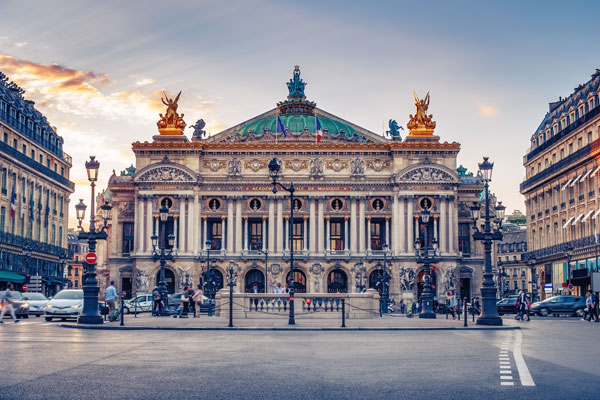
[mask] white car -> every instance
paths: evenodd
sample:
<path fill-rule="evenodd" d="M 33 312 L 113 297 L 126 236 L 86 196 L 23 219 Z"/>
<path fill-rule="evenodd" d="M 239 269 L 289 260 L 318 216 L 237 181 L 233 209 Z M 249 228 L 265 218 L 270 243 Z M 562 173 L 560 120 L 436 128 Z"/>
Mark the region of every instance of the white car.
<path fill-rule="evenodd" d="M 153 298 L 152 294 L 139 294 L 134 298 L 125 302 L 123 308 L 124 314 L 145 312 L 151 312 L 153 305 Z"/>
<path fill-rule="evenodd" d="M 49 302 L 48 298 L 41 293 L 31 292 L 22 293 L 23 298 L 29 305 L 29 315 L 35 315 L 39 317 L 44 314 L 44 308 L 47 304 Z"/>
<path fill-rule="evenodd" d="M 68 290 L 63 290 L 56 294 L 47 304 L 44 308 L 44 316 L 47 321 L 52 321 L 53 318 L 59 318 L 64 321 L 68 318 L 78 318 L 82 311 L 83 307 L 83 290 L 78 290 L 66 289 Z"/>

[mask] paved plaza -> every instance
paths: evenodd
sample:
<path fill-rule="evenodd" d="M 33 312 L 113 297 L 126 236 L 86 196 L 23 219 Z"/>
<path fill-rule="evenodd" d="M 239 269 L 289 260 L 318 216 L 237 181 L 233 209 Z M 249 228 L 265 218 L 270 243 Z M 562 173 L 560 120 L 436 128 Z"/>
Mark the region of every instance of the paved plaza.
<path fill-rule="evenodd" d="M 461 330 L 462 322 L 440 319 L 433 321 L 390 317 L 371 320 L 370 326 L 422 327 L 422 330 L 388 331 L 313 331 L 140 330 L 134 331 L 71 329 L 37 319 L 25 320 L 18 324 L 6 323 L 0 328 L 0 343 L 4 359 L 11 360 L 9 368 L 5 368 L 0 383 L 0 398 L 5 399 L 117 399 L 202 398 L 221 399 L 362 399 L 367 398 L 460 399 L 511 399 L 521 397 L 547 399 L 595 398 L 600 388 L 600 371 L 596 368 L 599 350 L 593 344 L 600 333 L 600 326 L 573 318 L 534 319 L 529 323 L 518 323 L 508 317 L 504 325 L 521 329 Z M 204 317 L 195 320 L 154 319 L 145 315 L 137 319 L 127 315 L 126 326 L 226 326 L 226 320 Z M 296 327 L 336 326 L 331 320 L 321 320 L 320 324 L 299 320 Z M 268 326 L 267 320 L 246 320 L 238 326 Z M 365 321 L 349 321 L 349 327 L 367 325 Z M 428 329 L 434 326 L 456 328 L 441 331 Z M 272 321 L 271 326 L 285 326 Z"/>

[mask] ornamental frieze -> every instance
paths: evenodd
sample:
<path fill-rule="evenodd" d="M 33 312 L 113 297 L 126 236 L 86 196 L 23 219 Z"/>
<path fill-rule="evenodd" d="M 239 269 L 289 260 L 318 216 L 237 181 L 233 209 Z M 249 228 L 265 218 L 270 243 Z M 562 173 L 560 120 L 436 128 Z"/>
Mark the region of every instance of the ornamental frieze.
<path fill-rule="evenodd" d="M 334 170 L 332 171 L 338 172 L 348 167 L 348 162 L 343 160 L 336 159 L 334 160 L 330 160 L 326 161 L 325 165 L 327 169 Z"/>
<path fill-rule="evenodd" d="M 133 218 L 135 213 L 135 209 L 134 204 L 135 203 L 129 202 L 125 203 L 120 203 L 118 207 L 118 218 L 120 219 Z"/>
<path fill-rule="evenodd" d="M 208 161 L 204 161 L 204 164 L 203 164 L 205 168 L 209 168 L 212 172 L 216 172 L 226 167 L 227 165 L 226 161 L 222 160 L 218 160 L 214 159 L 215 160 Z"/>
<path fill-rule="evenodd" d="M 387 169 L 389 168 L 391 164 L 389 160 L 384 160 L 377 159 L 373 160 L 367 160 L 367 167 L 377 172 L 379 172 L 383 170 L 383 169 Z"/>
<path fill-rule="evenodd" d="M 142 182 L 195 182 L 196 180 L 193 176 L 177 168 L 168 166 L 162 166 L 150 170 L 146 172 L 137 179 L 137 181 Z"/>
<path fill-rule="evenodd" d="M 437 168 L 427 166 L 414 169 L 397 178 L 397 181 L 406 182 L 441 182 L 454 181 L 454 178 L 448 173 Z"/>
<path fill-rule="evenodd" d="M 306 160 L 301 160 L 295 159 L 293 160 L 285 160 L 284 164 L 285 168 L 289 168 L 296 172 L 297 172 L 303 169 L 307 169 L 308 167 L 308 161 Z"/>
<path fill-rule="evenodd" d="M 265 169 L 267 165 L 265 161 L 254 159 L 252 160 L 246 160 L 244 164 L 244 167 L 250 169 L 254 172 L 257 172 L 262 169 Z"/>

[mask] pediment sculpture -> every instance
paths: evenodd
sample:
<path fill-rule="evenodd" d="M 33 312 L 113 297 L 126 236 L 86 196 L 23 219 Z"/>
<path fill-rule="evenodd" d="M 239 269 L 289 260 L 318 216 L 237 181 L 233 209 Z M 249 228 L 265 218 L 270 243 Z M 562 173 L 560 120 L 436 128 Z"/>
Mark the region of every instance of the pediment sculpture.
<path fill-rule="evenodd" d="M 454 182 L 455 180 L 453 176 L 446 172 L 440 169 L 434 167 L 426 166 L 424 167 L 419 167 L 407 172 L 398 178 L 397 177 L 397 181 L 404 182 Z"/>
<path fill-rule="evenodd" d="M 162 166 L 160 167 L 154 168 L 142 174 L 137 180 L 141 182 L 195 182 L 196 180 L 193 176 L 186 172 L 178 168 L 170 166 Z"/>
<path fill-rule="evenodd" d="M 313 176 L 322 176 L 324 167 L 323 164 L 323 160 L 317 157 L 310 161 L 310 175 Z"/>

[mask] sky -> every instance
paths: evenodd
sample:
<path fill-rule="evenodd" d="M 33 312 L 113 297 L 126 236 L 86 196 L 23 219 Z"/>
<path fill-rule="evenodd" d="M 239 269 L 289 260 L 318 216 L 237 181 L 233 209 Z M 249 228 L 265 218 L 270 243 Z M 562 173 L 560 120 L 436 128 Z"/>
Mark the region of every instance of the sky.
<path fill-rule="evenodd" d="M 526 173 L 522 164 L 531 136 L 548 110 L 548 103 L 571 94 L 576 86 L 589 80 L 595 69 L 600 67 L 600 42 L 597 36 L 598 1 L 323 1 L 230 0 L 226 1 L 170 1 L 3 0 L 0 21 L 0 70 L 26 90 L 25 97 L 32 100 L 64 139 L 64 151 L 73 157 L 71 180 L 77 184 L 70 203 L 70 217 L 79 198 L 89 204 L 90 191 L 83 163 L 93 154 L 100 162 L 99 187 L 105 187 L 113 169 L 118 173 L 135 162 L 130 143 L 153 140 L 159 113 L 165 111 L 159 99 L 163 91 L 172 96 L 182 90 L 179 109 L 189 126 L 202 117 L 212 134 L 269 110 L 288 95 L 285 83 L 291 76 L 294 65 L 300 65 L 307 96 L 321 108 L 381 135 L 391 118 L 404 126 L 414 111 L 413 89 L 420 96 L 431 93 L 430 109 L 442 141 L 461 143 L 458 163 L 475 172 L 484 155 L 495 163 L 491 189 L 507 207 L 507 214 L 525 207 L 518 188 Z"/>

